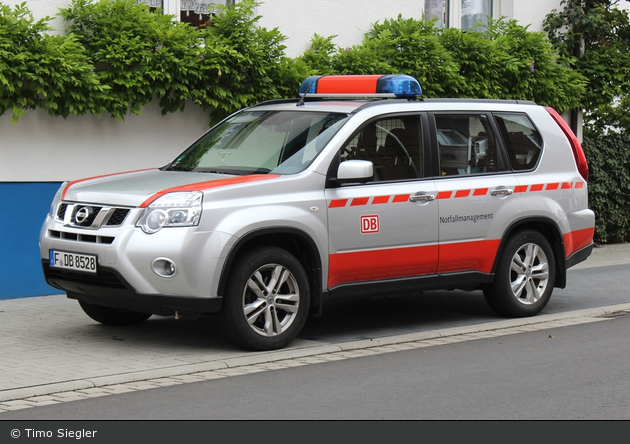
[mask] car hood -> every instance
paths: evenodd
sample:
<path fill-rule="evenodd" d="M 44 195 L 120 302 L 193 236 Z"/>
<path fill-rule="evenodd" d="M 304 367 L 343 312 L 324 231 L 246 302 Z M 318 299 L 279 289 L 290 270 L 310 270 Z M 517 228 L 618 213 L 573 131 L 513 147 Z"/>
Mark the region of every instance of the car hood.
<path fill-rule="evenodd" d="M 202 191 L 214 188 L 230 186 L 277 177 L 277 175 L 261 174 L 242 176 L 208 173 L 164 171 L 157 169 L 135 171 L 95 177 L 70 182 L 63 191 L 62 200 L 67 201 L 136 207 L 145 207 L 159 197 L 170 192 L 185 191 Z"/>

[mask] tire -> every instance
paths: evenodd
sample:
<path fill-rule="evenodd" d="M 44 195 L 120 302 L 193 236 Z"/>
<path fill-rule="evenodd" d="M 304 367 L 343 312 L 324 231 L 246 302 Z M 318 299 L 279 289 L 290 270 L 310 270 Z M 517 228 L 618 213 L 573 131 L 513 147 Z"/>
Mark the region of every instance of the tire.
<path fill-rule="evenodd" d="M 527 230 L 515 234 L 508 239 L 501 253 L 494 280 L 484 291 L 485 298 L 490 307 L 499 314 L 510 317 L 524 317 L 536 315 L 545 307 L 551 296 L 554 286 L 556 271 L 554 253 L 547 239 L 537 231 Z"/>
<path fill-rule="evenodd" d="M 307 276 L 300 262 L 291 254 L 285 250 L 275 247 L 261 247 L 250 251 L 236 259 L 230 272 L 220 315 L 223 332 L 229 341 L 241 348 L 258 351 L 279 349 L 287 345 L 297 337 L 307 318 L 310 300 L 310 292 Z"/>
<path fill-rule="evenodd" d="M 112 326 L 127 326 L 140 324 L 152 316 L 152 314 L 123 310 L 97 305 L 87 303 L 79 300 L 79 303 L 84 312 L 92 319 L 102 324 Z"/>

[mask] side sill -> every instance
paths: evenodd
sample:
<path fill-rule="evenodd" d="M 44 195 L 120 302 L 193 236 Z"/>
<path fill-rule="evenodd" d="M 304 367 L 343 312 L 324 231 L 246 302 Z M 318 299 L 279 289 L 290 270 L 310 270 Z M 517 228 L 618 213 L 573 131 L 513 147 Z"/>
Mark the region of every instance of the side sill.
<path fill-rule="evenodd" d="M 408 293 L 431 289 L 435 289 L 437 285 L 438 279 L 438 275 L 427 275 L 427 276 L 392 279 L 388 279 L 373 281 L 366 281 L 342 284 L 334 287 L 328 290 L 329 299 L 337 299 L 356 298 Z"/>
<path fill-rule="evenodd" d="M 494 279 L 494 273 L 484 273 L 477 271 L 467 271 L 465 272 L 458 272 L 443 274 L 439 274 L 438 288 L 446 290 L 456 289 L 469 290 L 482 288 L 487 284 L 491 283 Z"/>
<path fill-rule="evenodd" d="M 446 290 L 455 289 L 472 290 L 481 288 L 494 280 L 494 274 L 483 273 L 476 271 L 466 271 L 453 273 L 418 276 L 404 278 L 350 283 L 339 285 L 327 291 L 328 295 L 325 299 L 357 298 L 415 293 L 430 290 Z"/>

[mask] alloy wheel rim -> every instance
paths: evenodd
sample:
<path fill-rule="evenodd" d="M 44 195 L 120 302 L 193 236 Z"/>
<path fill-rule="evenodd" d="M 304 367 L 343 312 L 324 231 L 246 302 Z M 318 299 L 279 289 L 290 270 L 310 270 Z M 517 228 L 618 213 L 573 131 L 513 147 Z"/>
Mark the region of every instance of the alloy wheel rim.
<path fill-rule="evenodd" d="M 296 277 L 284 266 L 277 264 L 267 264 L 257 269 L 249 278 L 243 292 L 243 313 L 248 324 L 253 331 L 262 336 L 271 337 L 279 335 L 286 331 L 296 319 L 300 300 L 299 288 Z"/>
<path fill-rule="evenodd" d="M 515 253 L 511 261 L 510 274 L 510 281 L 512 293 L 516 300 L 523 305 L 531 305 L 537 302 L 544 294 L 549 284 L 549 266 L 547 257 L 542 248 L 534 243 L 528 243 L 521 246 Z"/>

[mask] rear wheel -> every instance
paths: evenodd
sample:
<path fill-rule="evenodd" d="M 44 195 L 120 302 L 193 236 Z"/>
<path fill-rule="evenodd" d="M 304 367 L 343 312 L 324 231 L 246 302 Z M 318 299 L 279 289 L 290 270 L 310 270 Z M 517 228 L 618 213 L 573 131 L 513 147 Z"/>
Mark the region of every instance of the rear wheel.
<path fill-rule="evenodd" d="M 306 320 L 310 299 L 310 293 L 307 276 L 300 262 L 291 254 L 285 250 L 275 247 L 261 247 L 248 252 L 236 260 L 229 276 L 221 312 L 221 319 L 224 332 L 229 340 L 237 346 L 251 350 L 270 350 L 282 348 L 291 342 L 300 332 Z"/>
<path fill-rule="evenodd" d="M 485 298 L 492 309 L 502 315 L 513 317 L 525 317 L 537 314 L 546 306 L 553 290 L 555 279 L 555 261 L 553 251 L 547 239 L 537 231 L 529 230 L 517 233 L 508 239 L 499 259 L 494 282 L 484 291 Z"/>
<path fill-rule="evenodd" d="M 90 304 L 80 300 L 79 303 L 84 312 L 91 318 L 96 321 L 105 325 L 116 326 L 124 326 L 140 324 L 152 316 L 151 314 L 112 308 L 98 305 Z"/>

